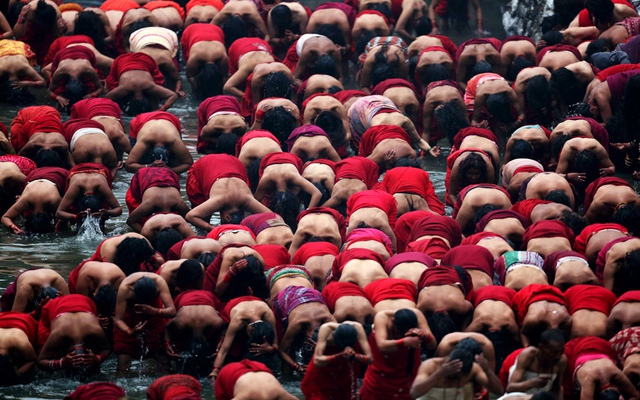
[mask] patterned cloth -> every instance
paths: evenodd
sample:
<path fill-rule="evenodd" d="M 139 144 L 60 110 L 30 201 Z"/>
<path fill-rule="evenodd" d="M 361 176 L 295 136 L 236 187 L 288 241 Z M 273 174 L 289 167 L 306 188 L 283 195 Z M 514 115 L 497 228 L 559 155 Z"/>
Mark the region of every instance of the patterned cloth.
<path fill-rule="evenodd" d="M 616 354 L 617 361 L 620 366 L 623 366 L 625 359 L 632 354 L 640 353 L 640 327 L 630 327 L 619 332 L 612 338 L 610 340 L 612 347 Z"/>
<path fill-rule="evenodd" d="M 371 126 L 371 121 L 376 114 L 382 110 L 389 110 L 399 112 L 397 106 L 389 99 L 383 96 L 377 95 L 373 95 L 371 96 L 361 97 L 352 104 L 348 111 L 348 117 L 350 128 L 352 135 L 352 139 L 355 143 L 359 143 L 364 134 Z"/>
<path fill-rule="evenodd" d="M 273 303 L 273 310 L 276 317 L 284 329 L 285 331 L 288 324 L 288 316 L 295 308 L 303 304 L 314 302 L 322 303 L 324 306 L 326 303 L 320 292 L 314 289 L 298 286 L 289 286 L 286 289 L 279 293 Z"/>
<path fill-rule="evenodd" d="M 21 55 L 27 58 L 31 66 L 36 66 L 35 53 L 31 49 L 29 45 L 21 41 L 4 39 L 0 41 L 0 57 Z"/>

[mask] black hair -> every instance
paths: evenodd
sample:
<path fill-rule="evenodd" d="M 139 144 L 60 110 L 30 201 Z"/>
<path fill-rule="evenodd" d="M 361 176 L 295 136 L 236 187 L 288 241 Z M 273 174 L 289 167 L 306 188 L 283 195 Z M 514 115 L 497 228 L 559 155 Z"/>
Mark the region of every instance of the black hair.
<path fill-rule="evenodd" d="M 214 350 L 209 342 L 204 336 L 198 335 L 191 335 L 187 342 L 188 349 L 180 353 L 181 358 L 179 360 L 177 364 L 177 373 L 191 375 L 197 379 L 201 379 L 207 376 L 210 372 L 213 366 L 214 358 L 212 355 Z"/>
<path fill-rule="evenodd" d="M 181 291 L 185 291 L 197 288 L 202 282 L 204 274 L 202 264 L 198 261 L 190 259 L 182 262 L 176 273 L 176 286 L 180 288 Z"/>
<path fill-rule="evenodd" d="M 369 41 L 373 39 L 378 36 L 374 31 L 370 30 L 369 30 L 362 31 L 360 38 L 357 41 L 355 45 L 355 53 L 358 55 L 364 53 L 366 47 Z"/>
<path fill-rule="evenodd" d="M 275 363 L 277 357 L 276 352 L 272 353 L 260 354 L 254 353 L 250 351 L 252 343 L 259 344 L 266 343 L 273 345 L 275 338 L 275 332 L 272 326 L 268 323 L 264 321 L 256 321 L 251 324 L 252 329 L 246 344 L 246 350 L 243 358 L 253 361 L 258 361 L 275 371 L 276 367 Z"/>
<path fill-rule="evenodd" d="M 321 182 L 313 182 L 312 184 L 319 190 L 321 194 L 321 198 L 318 204 L 323 204 L 328 201 L 331 196 L 330 192 L 327 189 Z M 311 200 L 311 196 L 307 193 L 302 191 L 298 196 L 304 208 L 307 209 L 309 205 Z"/>
<path fill-rule="evenodd" d="M 411 329 L 417 328 L 418 324 L 418 320 L 416 314 L 410 309 L 405 309 L 396 310 L 393 316 L 393 326 L 399 335 L 403 335 Z"/>
<path fill-rule="evenodd" d="M 562 150 L 564 146 L 568 141 L 572 139 L 572 137 L 568 135 L 558 135 L 552 143 L 551 148 L 551 152 L 553 157 L 558 161 Z"/>
<path fill-rule="evenodd" d="M 629 78 L 625 87 L 625 90 L 621 105 L 622 114 L 625 128 L 627 133 L 634 132 L 640 124 L 640 76 L 634 75 Z"/>
<path fill-rule="evenodd" d="M 636 236 L 640 231 L 640 212 L 634 204 L 626 204 L 616 209 L 613 215 L 612 220 L 613 223 L 617 223 L 623 226 L 628 230 L 630 234 Z"/>
<path fill-rule="evenodd" d="M 12 27 L 16 24 L 19 17 L 21 13 L 22 9 L 27 3 L 19 2 L 15 3 L 9 7 L 8 12 L 6 15 L 6 18 L 10 26 L 12 26 Z"/>
<path fill-rule="evenodd" d="M 506 123 L 510 123 L 514 121 L 514 118 L 511 110 L 511 106 L 507 92 L 501 92 L 489 95 L 486 100 L 486 107 L 488 111 L 491 115 L 495 117 L 502 122 Z"/>
<path fill-rule="evenodd" d="M 544 40 L 546 43 L 546 47 L 551 46 L 562 43 L 563 41 L 563 37 L 562 33 L 556 30 L 550 30 L 542 35 L 541 40 Z"/>
<path fill-rule="evenodd" d="M 40 212 L 36 213 L 31 213 L 25 217 L 25 231 L 32 233 L 40 234 L 45 233 L 49 233 L 53 231 L 53 217 L 50 213 L 44 212 Z"/>
<path fill-rule="evenodd" d="M 150 304 L 157 297 L 158 293 L 158 289 L 156 284 L 154 280 L 149 277 L 145 276 L 140 278 L 135 282 L 133 287 L 135 303 L 138 304 Z"/>
<path fill-rule="evenodd" d="M 354 347 L 357 342 L 358 334 L 357 329 L 353 325 L 349 324 L 342 323 L 337 327 L 333 333 L 333 340 L 334 344 L 338 349 L 340 351 L 344 350 L 347 347 Z"/>
<path fill-rule="evenodd" d="M 297 218 L 300 211 L 300 201 L 296 195 L 289 190 L 284 191 L 276 191 L 269 207 L 272 211 L 280 215 L 284 219 L 285 223 L 295 231 L 297 224 Z"/>
<path fill-rule="evenodd" d="M 338 70 L 338 66 L 332 56 L 327 54 L 323 54 L 317 58 L 315 64 L 314 73 L 317 74 L 329 75 L 335 78 L 339 78 Z"/>
<path fill-rule="evenodd" d="M 496 373 L 499 372 L 506 357 L 514 350 L 518 347 L 513 338 L 509 333 L 504 330 L 498 331 L 489 331 L 484 334 L 491 342 L 493 346 L 495 354 L 496 369 Z"/>
<path fill-rule="evenodd" d="M 586 52 L 586 57 L 591 60 L 592 55 L 597 53 L 604 52 L 609 52 L 614 51 L 615 47 L 613 43 L 610 39 L 606 39 L 602 38 L 603 39 L 597 39 L 590 42 L 587 47 Z"/>
<path fill-rule="evenodd" d="M 135 272 L 138 272 L 140 268 L 140 264 L 148 259 L 156 253 L 145 238 L 128 237 L 124 239 L 117 245 L 113 263 L 119 266 L 125 274 L 128 276 Z"/>
<path fill-rule="evenodd" d="M 482 348 L 478 341 L 471 337 L 467 337 L 459 341 L 455 348 L 456 349 L 463 349 L 468 351 L 474 355 L 478 355 L 483 354 Z"/>
<path fill-rule="evenodd" d="M 530 399 L 531 400 L 555 400 L 556 398 L 554 394 L 548 391 L 544 391 L 542 392 L 538 392 L 533 395 Z"/>
<path fill-rule="evenodd" d="M 130 98 L 125 105 L 123 110 L 127 116 L 136 116 L 140 114 L 153 111 L 153 107 L 149 99 L 145 97 L 139 99 Z"/>
<path fill-rule="evenodd" d="M 462 183 L 461 187 L 465 187 L 471 184 L 486 182 L 488 177 L 487 176 L 487 163 L 480 154 L 473 152 L 467 155 L 464 160 L 462 160 L 459 166 L 459 178 Z M 467 182 L 466 173 L 472 169 L 477 169 L 480 173 L 480 177 L 478 182 Z"/>
<path fill-rule="evenodd" d="M 385 18 L 390 22 L 393 18 L 391 11 L 388 5 L 384 3 L 374 3 L 369 5 L 368 9 L 371 10 L 379 12 L 384 15 Z"/>
<path fill-rule="evenodd" d="M 313 33 L 317 34 L 322 35 L 328 38 L 335 44 L 339 46 L 346 46 L 346 42 L 342 33 L 336 25 L 328 24 L 319 24 L 316 28 Z"/>
<path fill-rule="evenodd" d="M 540 24 L 540 31 L 543 35 L 544 34 L 559 27 L 558 17 L 554 14 L 543 17 L 543 18 Z"/>
<path fill-rule="evenodd" d="M 552 202 L 565 205 L 569 207 L 572 207 L 570 198 L 569 197 L 564 191 L 560 190 L 553 190 L 549 192 L 548 192 L 544 198 L 543 200 L 551 201 Z"/>
<path fill-rule="evenodd" d="M 640 250 L 635 250 L 628 252 L 621 266 L 616 272 L 614 276 L 614 288 L 613 292 L 618 296 L 626 292 L 634 290 L 640 290 Z"/>
<path fill-rule="evenodd" d="M 228 50 L 231 45 L 237 40 L 242 38 L 249 37 L 248 33 L 249 29 L 241 16 L 231 15 L 223 25 L 222 29 L 224 33 L 225 42 L 225 46 Z"/>
<path fill-rule="evenodd" d="M 398 76 L 398 70 L 400 66 L 399 61 L 397 57 L 393 62 L 389 62 L 388 57 L 386 53 L 389 48 L 388 44 L 384 44 L 378 52 L 374 56 L 374 60 L 371 75 L 371 87 L 373 87 L 387 79 L 391 79 Z"/>
<path fill-rule="evenodd" d="M 583 150 L 576 154 L 573 164 L 575 172 L 584 173 L 586 177 L 584 182 L 579 186 L 586 188 L 586 186 L 598 178 L 600 173 L 599 173 L 600 165 L 598 158 L 593 151 L 589 150 Z"/>
<path fill-rule="evenodd" d="M 439 311 L 441 312 L 436 312 L 427 317 L 427 321 L 430 329 L 435 338 L 438 343 L 442 340 L 442 338 L 448 334 L 456 331 L 455 323 L 448 313 L 444 311 Z"/>
<path fill-rule="evenodd" d="M 205 63 L 198 71 L 195 76 L 195 82 L 194 93 L 198 100 L 203 100 L 207 98 L 222 94 L 223 90 L 223 75 L 218 65 L 214 63 Z"/>
<path fill-rule="evenodd" d="M 214 253 L 210 252 L 206 252 L 199 255 L 196 260 L 205 267 L 205 269 L 214 261 L 217 255 Z"/>
<path fill-rule="evenodd" d="M 183 236 L 176 230 L 172 228 L 168 227 L 163 229 L 156 235 L 156 239 L 154 245 L 155 250 L 158 251 L 166 260 L 168 250 L 175 244 L 183 240 Z"/>
<path fill-rule="evenodd" d="M 610 24 L 614 22 L 614 3 L 610 0 L 585 0 L 584 4 L 584 8 L 586 8 L 589 13 L 589 16 L 594 18 L 596 23 Z"/>
<path fill-rule="evenodd" d="M 493 211 L 498 210 L 503 210 L 501 209 L 503 208 L 493 204 L 485 204 L 483 205 L 477 209 L 475 219 L 475 223 L 477 224 L 484 216 Z M 474 228 L 475 230 L 475 225 Z"/>
<path fill-rule="evenodd" d="M 291 99 L 293 94 L 292 83 L 285 73 L 280 71 L 281 72 L 270 72 L 264 79 L 264 83 L 262 86 L 262 98 L 282 98 Z"/>
<path fill-rule="evenodd" d="M 345 143 L 346 135 L 343 122 L 339 115 L 336 112 L 328 110 L 323 110 L 314 118 L 313 124 L 322 128 L 329 137 L 332 145 L 335 148 L 339 147 Z"/>
<path fill-rule="evenodd" d="M 594 118 L 590 111 L 590 107 L 589 103 L 583 102 L 575 105 L 575 109 L 574 113 L 569 116 L 580 116 L 588 118 Z"/>
<path fill-rule="evenodd" d="M 57 14 L 55 8 L 47 3 L 43 0 L 38 0 L 36 8 L 34 11 L 34 16 L 36 21 L 40 24 L 45 26 L 50 25 L 55 25 L 57 18 Z"/>
<path fill-rule="evenodd" d="M 35 299 L 35 306 L 37 307 L 39 303 L 41 303 L 45 298 L 53 299 L 57 297 L 59 292 L 55 287 L 51 286 L 44 286 L 37 295 Z"/>
<path fill-rule="evenodd" d="M 565 210 L 560 213 L 558 220 L 564 223 L 571 229 L 575 236 L 577 236 L 587 227 L 588 223 L 586 219 L 582 216 L 574 211 Z"/>
<path fill-rule="evenodd" d="M 550 344 L 555 343 L 565 345 L 565 337 L 563 332 L 559 329 L 554 328 L 550 328 L 543 331 L 539 338 L 539 344 Z"/>
<path fill-rule="evenodd" d="M 523 158 L 535 160 L 535 150 L 533 146 L 527 141 L 523 139 L 514 139 L 511 149 L 510 156 L 510 160 L 519 159 L 525 159 Z"/>
<path fill-rule="evenodd" d="M 147 18 L 144 18 L 137 20 L 132 24 L 131 23 L 129 34 L 131 34 L 136 31 L 145 28 L 152 27 L 153 25 L 151 21 Z"/>
<path fill-rule="evenodd" d="M 29 105 L 35 103 L 35 97 L 31 93 L 26 87 L 15 87 L 14 84 L 19 80 L 13 80 L 5 79 L 0 85 L 0 100 L 4 103 L 20 105 Z"/>
<path fill-rule="evenodd" d="M 408 75 L 410 78 L 410 80 L 414 81 L 415 77 L 416 69 L 419 59 L 418 54 L 414 56 L 410 57 L 409 61 L 408 70 Z"/>
<path fill-rule="evenodd" d="M 155 145 L 150 151 L 152 155 L 153 160 L 164 161 L 162 162 L 169 163 L 170 161 L 170 156 L 168 150 L 162 145 Z"/>
<path fill-rule="evenodd" d="M 255 193 L 256 190 L 259 183 L 259 175 L 260 165 L 262 158 L 258 158 L 250 163 L 247 168 L 247 174 L 251 191 Z"/>
<path fill-rule="evenodd" d="M 47 149 L 41 148 L 36 153 L 34 160 L 38 168 L 47 167 L 63 167 L 65 164 L 60 155 L 56 150 L 51 149 Z"/>
<path fill-rule="evenodd" d="M 469 73 L 471 77 L 478 75 L 478 74 L 492 72 L 493 68 L 490 63 L 484 60 L 481 60 L 476 62 L 472 68 L 470 69 Z"/>
<path fill-rule="evenodd" d="M 424 68 L 419 71 L 419 75 L 421 84 L 425 87 L 430 83 L 439 81 L 444 80 L 449 80 L 452 76 L 451 71 L 447 67 L 442 64 L 429 64 Z"/>
<path fill-rule="evenodd" d="M 521 55 L 515 57 L 511 64 L 509 64 L 507 74 L 507 79 L 510 81 L 515 81 L 519 72 L 526 68 L 534 66 L 533 62 L 525 57 Z"/>
<path fill-rule="evenodd" d="M 528 108 L 535 112 L 542 112 L 540 113 L 550 112 L 552 97 L 550 84 L 546 77 L 542 75 L 537 75 L 529 79 L 526 88 L 525 95 Z"/>
<path fill-rule="evenodd" d="M 617 388 L 612 387 L 608 387 L 608 388 L 599 393 L 600 394 L 596 393 L 596 399 L 601 400 L 618 400 L 621 396 Z"/>
<path fill-rule="evenodd" d="M 247 294 L 247 289 L 250 289 L 252 295 L 261 299 L 265 299 L 269 298 L 269 291 L 264 270 L 263 263 L 253 255 L 248 255 L 242 258 L 247 261 L 247 266 L 237 273 L 225 293 L 219 299 L 223 301 L 228 301 L 231 299 L 242 296 Z"/>
<path fill-rule="evenodd" d="M 283 4 L 279 4 L 273 7 L 269 13 L 272 22 L 277 31 L 276 35 L 280 36 L 284 36 L 286 30 L 294 31 L 295 27 L 293 23 L 292 13 L 290 8 Z"/>
<path fill-rule="evenodd" d="M 227 154 L 235 156 L 235 148 L 236 144 L 239 139 L 238 135 L 234 133 L 223 133 L 217 138 L 216 143 L 216 154 Z"/>
<path fill-rule="evenodd" d="M 344 89 L 340 87 L 335 85 L 333 86 L 332 86 L 327 89 L 327 93 L 331 94 L 335 94 L 343 90 Z"/>
<path fill-rule="evenodd" d="M 2 186 L 0 186 L 0 213 L 4 214 L 7 210 L 13 206 L 14 202 L 15 195 L 11 193 L 5 188 Z"/>
<path fill-rule="evenodd" d="M 6 386 L 15 385 L 19 380 L 12 358 L 10 354 L 2 354 L 0 357 L 0 386 Z"/>
<path fill-rule="evenodd" d="M 422 169 L 417 159 L 406 156 L 407 157 L 402 157 L 397 159 L 393 167 L 405 167 L 418 168 Z"/>
<path fill-rule="evenodd" d="M 95 195 L 91 194 L 85 194 L 78 200 L 77 204 L 77 208 L 81 211 L 85 210 L 90 209 L 92 213 L 98 212 L 101 208 L 102 204 L 100 198 Z"/>
<path fill-rule="evenodd" d="M 470 126 L 468 119 L 467 111 L 460 108 L 456 99 L 443 104 L 435 109 L 434 114 L 437 129 L 446 135 L 450 145 L 453 145 L 454 138 L 457 133 L 464 128 Z"/>
<path fill-rule="evenodd" d="M 240 224 L 241 221 L 245 218 L 245 214 L 244 210 L 238 210 L 240 211 L 231 212 L 227 213 L 228 217 L 230 218 L 228 222 L 230 224 Z"/>
<path fill-rule="evenodd" d="M 265 112 L 261 126 L 264 129 L 268 131 L 278 138 L 282 146 L 286 141 L 296 126 L 296 118 L 291 114 L 282 106 L 277 106 Z"/>
<path fill-rule="evenodd" d="M 551 73 L 550 84 L 552 95 L 566 106 L 569 106 L 581 102 L 585 94 L 585 90 L 579 82 L 573 72 L 568 69 L 563 67 L 556 70 Z"/>
<path fill-rule="evenodd" d="M 471 370 L 473 366 L 474 360 L 474 355 L 469 351 L 465 349 L 460 349 L 456 348 L 451 352 L 449 356 L 449 360 L 461 360 L 462 364 L 461 372 L 464 374 L 468 374 Z"/>
<path fill-rule="evenodd" d="M 426 15 L 414 21 L 414 29 L 416 37 L 417 37 L 430 34 L 430 33 L 433 29 L 433 25 L 431 19 L 426 16 Z"/>
<path fill-rule="evenodd" d="M 89 37 L 93 40 L 95 48 L 101 53 L 105 53 L 106 47 L 103 32 L 104 26 L 99 16 L 94 12 L 90 10 L 86 10 L 78 13 L 77 17 L 74 24 L 74 35 L 85 35 Z"/>
<path fill-rule="evenodd" d="M 100 286 L 94 295 L 93 299 L 97 309 L 97 315 L 101 317 L 112 317 L 114 314 L 116 303 L 117 296 L 117 292 L 113 286 L 107 284 Z"/>

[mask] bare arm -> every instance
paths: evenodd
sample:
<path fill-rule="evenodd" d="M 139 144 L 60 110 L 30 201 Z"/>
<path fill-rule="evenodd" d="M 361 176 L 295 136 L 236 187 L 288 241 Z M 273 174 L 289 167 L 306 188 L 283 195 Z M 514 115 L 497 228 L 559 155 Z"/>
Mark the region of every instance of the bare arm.
<path fill-rule="evenodd" d="M 170 149 L 174 156 L 170 166 L 173 171 L 177 174 L 180 174 L 187 171 L 193 163 L 193 158 L 184 144 L 182 140 L 178 140 L 172 145 Z"/>
<path fill-rule="evenodd" d="M 67 221 L 73 220 L 76 218 L 75 214 L 69 212 L 70 207 L 72 206 L 75 200 L 80 194 L 80 188 L 76 185 L 72 185 L 66 192 L 60 203 L 56 212 L 56 218 Z"/>
<path fill-rule="evenodd" d="M 238 98 L 242 98 L 244 96 L 244 92 L 238 88 L 244 85 L 248 76 L 251 72 L 246 70 L 240 67 L 225 83 L 223 89 L 223 93 L 234 96 Z"/>
<path fill-rule="evenodd" d="M 301 188 L 305 192 L 311 196 L 311 199 L 309 204 L 309 208 L 317 206 L 322 196 L 321 192 L 310 182 L 301 176 L 296 174 L 293 179 L 293 183 Z"/>
<path fill-rule="evenodd" d="M 155 209 L 156 208 L 148 203 L 143 203 L 132 212 L 130 214 L 127 220 L 127 223 L 134 231 L 139 233 L 142 229 L 140 222 L 144 218 L 152 215 Z"/>
<path fill-rule="evenodd" d="M 164 99 L 165 101 L 163 105 L 159 109 L 159 111 L 165 111 L 171 107 L 178 99 L 178 94 L 175 92 L 156 84 L 149 90 L 149 94 L 158 98 L 159 99 Z"/>
<path fill-rule="evenodd" d="M 2 216 L 1 221 L 3 225 L 10 229 L 13 233 L 18 234 L 24 234 L 24 231 L 15 224 L 13 220 L 21 215 L 30 209 L 30 204 L 24 197 L 20 197 L 16 203 Z"/>
<path fill-rule="evenodd" d="M 234 318 L 231 322 L 226 332 L 223 340 L 215 360 L 214 364 L 214 368 L 221 368 L 224 364 L 227 355 L 232 345 L 235 338 L 237 332 L 242 328 L 242 322 L 238 318 Z"/>
<path fill-rule="evenodd" d="M 219 197 L 208 198 L 207 201 L 188 212 L 185 218 L 188 222 L 192 224 L 197 228 L 208 232 L 213 229 L 213 225 L 209 224 L 212 214 L 220 210 L 225 204 L 223 199 Z"/>

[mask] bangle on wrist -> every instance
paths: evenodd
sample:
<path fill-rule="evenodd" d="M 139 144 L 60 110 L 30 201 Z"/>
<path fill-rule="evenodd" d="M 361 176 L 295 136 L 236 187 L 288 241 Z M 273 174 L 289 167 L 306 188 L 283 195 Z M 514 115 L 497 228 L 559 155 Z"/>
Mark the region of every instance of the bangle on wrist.
<path fill-rule="evenodd" d="M 224 282 L 229 283 L 233 280 L 234 274 L 232 274 L 228 272 L 225 276 L 223 280 Z"/>
<path fill-rule="evenodd" d="M 397 339 L 396 344 L 398 348 L 402 348 L 404 347 L 404 343 L 405 339 L 403 338 L 398 340 Z"/>

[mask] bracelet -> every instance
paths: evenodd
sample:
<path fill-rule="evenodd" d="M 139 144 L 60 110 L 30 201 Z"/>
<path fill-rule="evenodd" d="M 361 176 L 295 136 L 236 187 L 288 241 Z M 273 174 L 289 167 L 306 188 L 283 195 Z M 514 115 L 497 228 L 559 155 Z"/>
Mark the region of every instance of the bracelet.
<path fill-rule="evenodd" d="M 223 280 L 223 282 L 229 283 L 233 280 L 234 276 L 235 275 L 228 272 L 225 276 Z"/>
<path fill-rule="evenodd" d="M 363 354 L 356 354 L 355 356 L 355 360 L 362 363 L 369 363 L 371 359 L 371 357 Z"/>
<path fill-rule="evenodd" d="M 422 341 L 426 344 L 428 344 L 432 342 L 434 338 L 432 334 L 427 334 L 426 338 Z"/>
<path fill-rule="evenodd" d="M 55 101 L 56 100 L 58 96 L 54 93 L 53 92 L 50 96 L 51 99 Z"/>
<path fill-rule="evenodd" d="M 214 367 L 212 373 L 210 374 L 214 377 L 217 377 L 221 369 L 222 368 L 216 367 Z"/>
<path fill-rule="evenodd" d="M 333 355 L 327 356 L 327 361 L 330 362 L 331 362 L 337 359 L 342 355 L 339 354 L 335 354 Z M 297 363 L 296 366 L 298 365 Z"/>
<path fill-rule="evenodd" d="M 26 21 L 26 17 L 22 16 L 19 16 L 17 22 L 18 23 L 24 23 Z"/>
<path fill-rule="evenodd" d="M 397 347 L 400 348 L 404 347 L 404 342 L 405 340 L 406 339 L 402 338 L 396 341 L 396 343 Z"/>
<path fill-rule="evenodd" d="M 98 361 L 98 363 L 102 363 L 104 360 L 104 359 L 101 354 L 97 354 L 96 357 L 96 358 Z"/>

